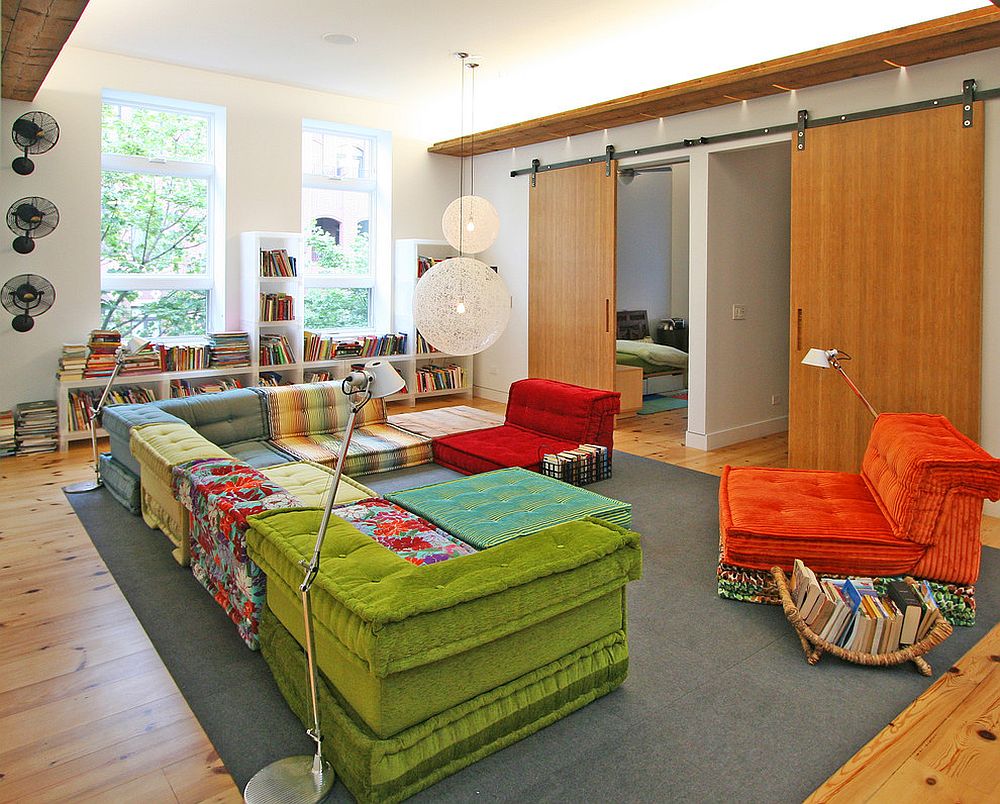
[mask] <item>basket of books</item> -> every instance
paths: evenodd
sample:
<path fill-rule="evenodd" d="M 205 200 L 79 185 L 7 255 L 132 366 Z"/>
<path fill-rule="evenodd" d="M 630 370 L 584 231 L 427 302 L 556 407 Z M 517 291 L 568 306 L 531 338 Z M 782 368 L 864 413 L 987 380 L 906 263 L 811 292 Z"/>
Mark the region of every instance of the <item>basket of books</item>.
<path fill-rule="evenodd" d="M 912 661 L 923 675 L 931 676 L 931 667 L 922 656 L 952 634 L 952 627 L 942 614 L 935 601 L 929 584 L 909 578 L 889 581 L 880 594 L 871 578 L 820 578 L 799 560 L 794 563 L 791 587 L 781 567 L 772 567 L 772 571 L 786 616 L 796 630 L 809 664 L 814 666 L 825 652 L 858 664 L 886 667 Z"/>
<path fill-rule="evenodd" d="M 577 448 L 556 453 L 543 454 L 540 465 L 541 474 L 575 485 L 580 486 L 606 479 L 611 477 L 611 451 L 603 445 L 582 444 Z"/>

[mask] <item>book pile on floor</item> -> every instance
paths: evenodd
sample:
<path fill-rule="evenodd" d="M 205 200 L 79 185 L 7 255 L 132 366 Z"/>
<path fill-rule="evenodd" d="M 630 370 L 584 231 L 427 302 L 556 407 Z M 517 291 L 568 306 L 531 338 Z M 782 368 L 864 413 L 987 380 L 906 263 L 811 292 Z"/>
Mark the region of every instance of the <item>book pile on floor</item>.
<path fill-rule="evenodd" d="M 121 344 L 121 334 L 114 330 L 92 330 L 87 346 L 88 350 L 84 372 L 84 379 L 108 377 L 113 373 L 116 360 L 116 353 Z"/>
<path fill-rule="evenodd" d="M 611 477 L 611 462 L 609 450 L 604 445 L 582 444 L 577 448 L 556 453 L 550 453 L 543 455 L 540 467 L 542 474 L 575 485 L 584 485 L 606 479 Z"/>
<path fill-rule="evenodd" d="M 821 638 L 844 649 L 862 653 L 883 654 L 894 652 L 924 639 L 942 616 L 928 582 L 909 579 L 890 581 L 882 594 L 878 592 L 871 578 L 852 577 L 841 579 L 825 577 L 820 578 L 800 560 L 796 559 L 792 572 L 791 589 L 792 599 L 806 624 Z"/>
<path fill-rule="evenodd" d="M 59 362 L 59 368 L 57 372 L 57 377 L 60 381 L 83 380 L 87 362 L 87 344 L 64 344 Z"/>
<path fill-rule="evenodd" d="M 296 259 L 288 254 L 287 249 L 274 249 L 270 250 L 260 249 L 260 277 L 297 277 L 296 264 Z"/>
<path fill-rule="evenodd" d="M 260 320 L 264 322 L 285 321 L 293 320 L 294 305 L 292 296 L 285 293 L 275 292 L 277 293 L 260 293 Z"/>
<path fill-rule="evenodd" d="M 16 454 L 15 422 L 13 411 L 0 411 L 0 457 L 6 457 Z"/>
<path fill-rule="evenodd" d="M 18 455 L 56 451 L 58 445 L 58 420 L 56 403 L 53 399 L 19 404 L 15 407 L 15 435 Z"/>
<path fill-rule="evenodd" d="M 250 366 L 251 356 L 249 336 L 248 332 L 221 332 L 209 335 L 210 367 L 224 369 L 236 368 Z"/>
<path fill-rule="evenodd" d="M 434 365 L 423 366 L 416 369 L 416 392 L 423 392 L 452 389 L 460 389 L 465 387 L 464 372 L 461 366 L 454 364 L 445 367 Z"/>
<path fill-rule="evenodd" d="M 103 389 L 73 389 L 68 392 L 67 426 L 71 430 L 88 430 L 90 412 L 98 403 L 103 393 Z M 136 386 L 115 386 L 109 392 L 107 404 L 132 404 L 152 402 L 157 399 L 152 389 Z"/>
<path fill-rule="evenodd" d="M 295 362 L 289 342 L 284 334 L 260 334 L 259 361 L 260 366 L 287 365 Z"/>
<path fill-rule="evenodd" d="M 133 353 L 124 355 L 122 359 L 122 368 L 120 374 L 127 375 L 157 373 L 163 370 L 161 350 L 157 346 L 148 342 L 143 348 Z"/>
<path fill-rule="evenodd" d="M 184 379 L 170 379 L 170 398 L 184 398 L 197 395 L 215 393 L 242 388 L 240 380 L 232 378 L 213 378 L 198 382 L 194 382 Z"/>

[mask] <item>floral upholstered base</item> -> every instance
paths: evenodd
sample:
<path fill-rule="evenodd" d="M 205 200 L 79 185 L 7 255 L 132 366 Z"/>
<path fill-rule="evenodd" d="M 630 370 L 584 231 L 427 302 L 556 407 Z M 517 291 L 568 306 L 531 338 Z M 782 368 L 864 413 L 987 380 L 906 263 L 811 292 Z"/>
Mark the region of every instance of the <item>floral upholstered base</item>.
<path fill-rule="evenodd" d="M 266 578 L 258 567 L 247 556 L 245 538 L 248 516 L 268 510 L 298 506 L 302 503 L 255 469 L 237 460 L 214 458 L 193 461 L 174 467 L 174 490 L 177 498 L 191 513 L 190 543 L 191 567 L 196 578 L 209 591 L 235 624 L 241 637 L 250 648 L 256 649 L 260 610 L 264 603 Z"/>
<path fill-rule="evenodd" d="M 744 568 L 720 562 L 717 569 L 718 592 L 721 597 L 740 601 L 780 605 L 781 601 L 774 580 L 769 571 Z M 975 587 L 971 585 L 965 586 L 929 580 L 936 602 L 947 620 L 953 625 L 974 626 L 976 616 Z M 901 576 L 873 578 L 879 594 L 883 594 L 889 582 L 899 580 Z M 833 575 L 823 577 L 844 577 Z"/>
<path fill-rule="evenodd" d="M 422 518 L 384 499 L 372 498 L 334 508 L 334 515 L 348 522 L 380 544 L 412 564 L 421 565 L 437 563 L 456 556 L 475 554 L 476 550 Z"/>

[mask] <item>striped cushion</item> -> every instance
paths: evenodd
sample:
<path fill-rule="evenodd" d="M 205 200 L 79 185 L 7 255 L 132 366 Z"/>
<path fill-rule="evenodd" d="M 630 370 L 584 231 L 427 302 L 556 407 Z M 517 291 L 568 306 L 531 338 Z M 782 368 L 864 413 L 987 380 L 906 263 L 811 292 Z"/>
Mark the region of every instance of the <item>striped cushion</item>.
<path fill-rule="evenodd" d="M 357 427 L 353 434 L 344 468 L 345 473 L 354 476 L 389 471 L 431 462 L 432 457 L 430 440 L 388 424 L 372 424 L 362 427 Z M 275 439 L 271 442 L 281 449 L 301 459 L 324 464 L 335 464 L 342 448 L 343 434 L 320 433 L 311 435 Z"/>
<path fill-rule="evenodd" d="M 338 432 L 346 428 L 350 407 L 348 397 L 342 392 L 340 381 L 271 387 L 257 389 L 265 398 L 271 435 L 274 440 Z M 385 423 L 387 417 L 384 400 L 376 399 L 369 402 L 358 415 L 356 423 L 358 427 L 369 424 Z"/>
<path fill-rule="evenodd" d="M 480 550 L 563 523 L 591 516 L 628 528 L 631 522 L 631 505 L 516 467 L 471 476 L 447 482 L 389 494 L 387 498 L 430 521 Z"/>

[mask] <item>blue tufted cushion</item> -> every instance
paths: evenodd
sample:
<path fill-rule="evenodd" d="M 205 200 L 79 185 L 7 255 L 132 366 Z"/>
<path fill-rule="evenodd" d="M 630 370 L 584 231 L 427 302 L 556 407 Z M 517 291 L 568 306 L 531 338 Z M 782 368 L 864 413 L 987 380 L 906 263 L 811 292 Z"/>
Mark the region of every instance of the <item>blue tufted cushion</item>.
<path fill-rule="evenodd" d="M 176 399 L 164 400 L 154 403 L 160 409 L 177 417 L 187 423 L 206 439 L 224 448 L 230 444 L 247 441 L 268 439 L 270 435 L 264 408 L 264 399 L 253 390 L 248 388 Z"/>

